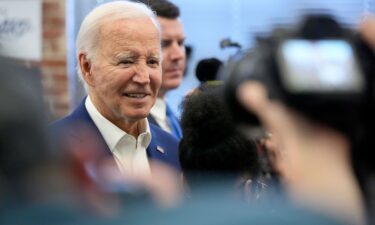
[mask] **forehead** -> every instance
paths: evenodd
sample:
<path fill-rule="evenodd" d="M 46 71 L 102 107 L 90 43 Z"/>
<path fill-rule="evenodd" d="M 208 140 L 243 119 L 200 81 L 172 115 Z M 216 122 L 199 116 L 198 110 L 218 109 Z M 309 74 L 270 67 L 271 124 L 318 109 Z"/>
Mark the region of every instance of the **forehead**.
<path fill-rule="evenodd" d="M 129 48 L 142 46 L 143 49 L 145 49 L 157 51 L 160 47 L 160 35 L 158 30 L 154 23 L 148 18 L 134 18 L 130 19 L 123 19 L 111 22 L 104 25 L 100 28 L 99 33 L 99 45 L 102 47 L 106 47 L 112 49 L 112 50 L 120 48 Z"/>
<path fill-rule="evenodd" d="M 158 21 L 159 21 L 163 38 L 174 38 L 172 37 L 184 38 L 185 36 L 182 23 L 181 23 L 180 19 L 170 19 L 159 17 L 157 17 Z"/>

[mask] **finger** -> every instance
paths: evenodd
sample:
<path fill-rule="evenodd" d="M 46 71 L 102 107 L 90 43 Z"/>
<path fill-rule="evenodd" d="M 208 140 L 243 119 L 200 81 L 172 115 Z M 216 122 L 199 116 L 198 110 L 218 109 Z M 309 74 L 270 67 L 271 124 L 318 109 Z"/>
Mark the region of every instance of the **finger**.
<path fill-rule="evenodd" d="M 367 41 L 370 46 L 375 49 L 375 16 L 373 15 L 367 15 L 364 19 L 362 23 L 360 24 L 359 31 L 363 38 Z"/>
<path fill-rule="evenodd" d="M 245 108 L 254 113 L 260 120 L 263 125 L 273 134 L 273 138 L 276 143 L 278 148 L 286 154 L 286 152 L 298 150 L 301 146 L 301 141 L 305 139 L 304 137 L 307 133 L 305 130 L 308 126 L 307 120 L 285 106 L 281 103 L 276 101 L 272 101 L 268 99 L 265 87 L 260 82 L 249 81 L 240 86 L 238 90 L 238 98 Z"/>
<path fill-rule="evenodd" d="M 244 107 L 248 110 L 256 115 L 260 119 L 262 123 L 267 129 L 273 133 L 285 133 L 286 128 L 294 127 L 294 124 L 291 112 L 288 112 L 286 108 L 278 102 L 274 101 L 270 101 L 268 98 L 266 89 L 261 83 L 253 81 L 249 81 L 244 83 L 239 87 L 237 95 L 239 100 Z"/>

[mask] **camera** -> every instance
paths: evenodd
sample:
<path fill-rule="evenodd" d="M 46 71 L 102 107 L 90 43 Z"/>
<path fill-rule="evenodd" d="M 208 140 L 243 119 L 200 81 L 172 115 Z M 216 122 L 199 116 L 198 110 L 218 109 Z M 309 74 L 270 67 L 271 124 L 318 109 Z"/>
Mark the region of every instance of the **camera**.
<path fill-rule="evenodd" d="M 369 120 L 373 111 L 374 93 L 373 89 L 374 85 L 372 73 L 375 68 L 375 58 L 373 52 L 356 32 L 339 24 L 332 15 L 322 14 L 318 15 L 307 15 L 296 28 L 276 28 L 267 36 L 257 38 L 256 46 L 239 58 L 228 62 L 221 72 L 221 77 L 225 79 L 224 92 L 226 101 L 240 126 L 248 129 L 261 127 L 258 118 L 243 107 L 237 100 L 236 90 L 241 83 L 252 80 L 261 82 L 266 88 L 270 99 L 281 101 L 289 107 L 313 120 L 337 129 L 350 135 L 361 134 L 357 131 L 363 129 L 363 125 Z M 254 135 L 259 137 L 259 131 Z"/>

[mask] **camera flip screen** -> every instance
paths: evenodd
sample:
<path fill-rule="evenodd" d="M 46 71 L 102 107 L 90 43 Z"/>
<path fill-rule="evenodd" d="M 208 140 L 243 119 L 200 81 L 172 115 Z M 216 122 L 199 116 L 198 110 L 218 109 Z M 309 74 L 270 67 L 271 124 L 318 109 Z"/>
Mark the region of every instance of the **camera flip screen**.
<path fill-rule="evenodd" d="M 362 91 L 364 86 L 364 78 L 359 68 L 353 49 L 349 43 L 343 40 L 336 40 L 332 39 L 322 40 L 314 40 L 292 39 L 283 42 L 279 48 L 277 54 L 277 60 L 280 67 L 281 76 L 281 80 L 288 91 L 295 93 L 357 93 Z"/>

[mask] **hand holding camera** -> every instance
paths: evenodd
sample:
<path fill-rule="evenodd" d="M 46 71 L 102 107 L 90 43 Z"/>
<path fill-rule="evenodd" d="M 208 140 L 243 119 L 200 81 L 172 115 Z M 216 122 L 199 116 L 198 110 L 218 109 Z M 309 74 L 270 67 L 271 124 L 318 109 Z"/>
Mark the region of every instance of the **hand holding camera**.
<path fill-rule="evenodd" d="M 272 133 L 278 155 L 274 164 L 281 173 L 288 193 L 292 200 L 304 206 L 354 224 L 364 224 L 366 218 L 362 193 L 352 165 L 353 155 L 361 155 L 361 164 L 370 159 L 367 144 L 374 146 L 371 136 L 373 127 L 374 103 L 374 81 L 373 76 L 375 61 L 373 50 L 363 41 L 362 37 L 375 47 L 375 20 L 366 22 L 362 30 L 362 36 L 357 33 L 338 24 L 332 17 L 324 15 L 306 17 L 303 24 L 295 29 L 275 29 L 272 35 L 259 39 L 254 49 L 239 60 L 230 62 L 222 72 L 227 78 L 225 91 L 227 102 L 236 117 L 239 128 L 250 138 L 258 138 L 253 131 L 256 126 Z"/>

